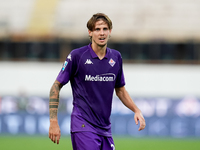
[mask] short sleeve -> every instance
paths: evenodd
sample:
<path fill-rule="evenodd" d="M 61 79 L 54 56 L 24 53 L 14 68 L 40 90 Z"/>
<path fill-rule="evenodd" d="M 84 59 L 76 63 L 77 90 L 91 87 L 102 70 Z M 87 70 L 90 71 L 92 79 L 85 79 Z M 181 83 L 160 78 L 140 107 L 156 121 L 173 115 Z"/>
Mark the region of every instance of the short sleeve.
<path fill-rule="evenodd" d="M 77 67 L 75 66 L 77 66 L 76 63 L 75 55 L 74 55 L 72 51 L 67 57 L 64 63 L 63 64 L 63 65 L 57 77 L 57 79 L 60 83 L 64 85 L 67 84 L 70 79 L 74 74 L 76 70 Z"/>
<path fill-rule="evenodd" d="M 121 87 L 125 85 L 125 79 L 123 71 L 123 66 L 121 54 L 120 53 L 118 58 L 119 66 L 119 70 L 117 75 L 115 87 Z"/>

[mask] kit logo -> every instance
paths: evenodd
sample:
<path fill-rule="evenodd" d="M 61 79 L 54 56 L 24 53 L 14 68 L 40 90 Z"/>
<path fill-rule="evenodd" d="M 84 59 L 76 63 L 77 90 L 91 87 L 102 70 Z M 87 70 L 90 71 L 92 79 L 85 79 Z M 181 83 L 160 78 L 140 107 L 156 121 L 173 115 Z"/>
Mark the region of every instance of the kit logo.
<path fill-rule="evenodd" d="M 109 61 L 109 64 L 113 67 L 115 65 L 115 61 L 111 58 Z"/>
<path fill-rule="evenodd" d="M 91 60 L 89 59 L 87 59 L 85 63 L 86 64 L 93 64 Z"/>
<path fill-rule="evenodd" d="M 113 149 L 114 150 L 115 150 L 115 148 L 114 144 L 111 144 L 111 146 Z"/>
<path fill-rule="evenodd" d="M 69 54 L 67 58 L 71 61 L 72 61 L 71 54 Z"/>

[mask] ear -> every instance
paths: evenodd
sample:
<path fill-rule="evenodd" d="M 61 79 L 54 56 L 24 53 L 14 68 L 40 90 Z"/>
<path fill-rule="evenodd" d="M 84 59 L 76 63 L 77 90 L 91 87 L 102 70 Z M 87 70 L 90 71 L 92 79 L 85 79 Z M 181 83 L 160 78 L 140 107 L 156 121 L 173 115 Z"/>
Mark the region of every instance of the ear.
<path fill-rule="evenodd" d="M 109 30 L 109 35 L 111 35 L 112 30 L 113 29 Z"/>
<path fill-rule="evenodd" d="M 89 36 L 92 36 L 92 31 L 88 30 Z"/>

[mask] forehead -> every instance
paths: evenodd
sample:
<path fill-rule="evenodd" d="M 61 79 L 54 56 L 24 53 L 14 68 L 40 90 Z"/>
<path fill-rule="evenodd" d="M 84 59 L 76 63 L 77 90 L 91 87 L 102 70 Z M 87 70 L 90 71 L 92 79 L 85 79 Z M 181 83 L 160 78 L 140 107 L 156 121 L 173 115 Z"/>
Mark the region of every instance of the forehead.
<path fill-rule="evenodd" d="M 95 28 L 100 27 L 107 27 L 108 29 L 108 25 L 105 21 L 101 20 L 98 20 L 95 24 Z"/>

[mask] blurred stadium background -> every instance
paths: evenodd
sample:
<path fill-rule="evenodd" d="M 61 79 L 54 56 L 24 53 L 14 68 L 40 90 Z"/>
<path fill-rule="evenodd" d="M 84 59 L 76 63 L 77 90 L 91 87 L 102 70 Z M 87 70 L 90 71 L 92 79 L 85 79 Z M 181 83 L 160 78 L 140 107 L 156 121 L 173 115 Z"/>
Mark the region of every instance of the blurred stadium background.
<path fill-rule="evenodd" d="M 50 88 L 59 72 L 62 64 L 72 49 L 77 48 L 90 42 L 88 36 L 86 25 L 87 22 L 94 13 L 102 12 L 109 16 L 113 22 L 113 29 L 111 38 L 108 47 L 119 50 L 121 53 L 124 61 L 124 71 L 127 82 L 126 87 L 140 109 L 143 111 L 147 124 L 145 131 L 137 132 L 138 127 L 134 125 L 133 114 L 121 104 L 121 102 L 114 95 L 112 117 L 111 116 L 113 136 L 133 138 L 133 140 L 138 142 L 135 138 L 139 138 L 141 140 L 148 138 L 171 138 L 185 139 L 182 142 L 183 147 L 187 148 L 186 141 L 193 139 L 192 141 L 198 141 L 200 136 L 200 1 L 197 0 L 0 0 L 0 145 L 5 144 L 7 138 L 12 141 L 13 137 L 19 137 L 18 135 L 29 136 L 47 136 L 48 135 L 49 120 L 48 120 L 48 97 Z M 69 131 L 70 122 L 70 113 L 72 108 L 72 103 L 71 89 L 69 84 L 62 89 L 59 108 L 59 121 L 62 135 L 68 137 L 70 133 Z M 200 146 L 195 142 L 193 149 L 189 143 L 188 148 L 197 150 Z M 150 149 L 156 150 L 156 148 L 149 145 L 147 148 L 144 148 L 144 143 L 139 146 L 143 146 L 143 149 Z M 159 150 L 164 150 L 166 147 L 159 147 Z M 175 149 L 184 149 L 176 146 Z M 22 139 L 22 141 L 29 138 Z M 10 149 L 7 147 L 3 149 Z M 174 147 L 169 149 L 172 150 Z"/>

